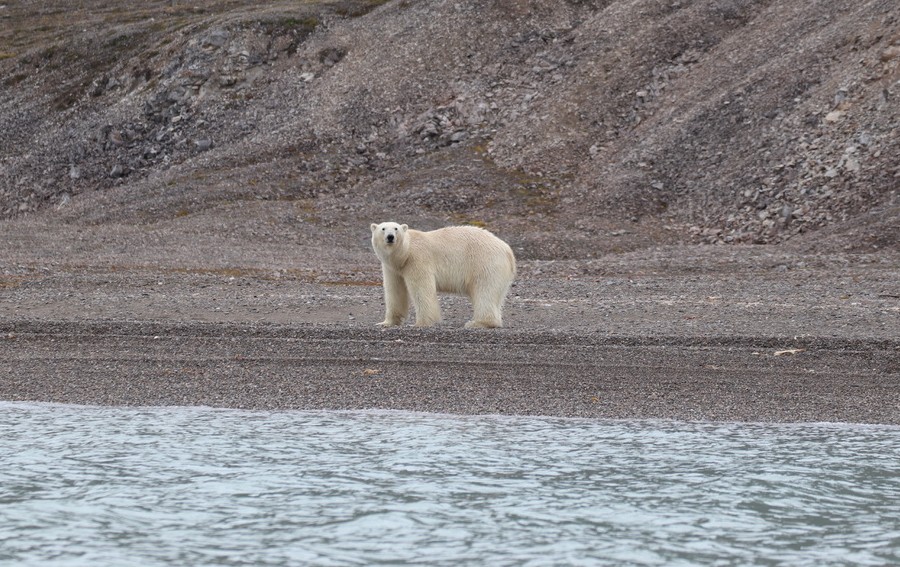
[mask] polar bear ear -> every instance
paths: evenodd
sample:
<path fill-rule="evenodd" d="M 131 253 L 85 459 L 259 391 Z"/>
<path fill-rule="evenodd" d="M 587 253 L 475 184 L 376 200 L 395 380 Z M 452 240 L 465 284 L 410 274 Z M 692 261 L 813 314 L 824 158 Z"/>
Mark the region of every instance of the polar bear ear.
<path fill-rule="evenodd" d="M 375 232 L 378 226 L 376 223 L 371 223 L 370 226 L 370 230 L 373 232 Z"/>
<path fill-rule="evenodd" d="M 404 224 L 400 227 L 403 232 L 406 232 L 408 229 L 408 225 L 406 224 Z"/>

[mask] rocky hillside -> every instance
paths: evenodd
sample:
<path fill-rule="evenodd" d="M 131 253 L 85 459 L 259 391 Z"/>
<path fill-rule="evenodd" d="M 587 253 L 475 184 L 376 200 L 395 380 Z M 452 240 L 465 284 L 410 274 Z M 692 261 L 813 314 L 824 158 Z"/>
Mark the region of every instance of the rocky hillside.
<path fill-rule="evenodd" d="M 294 200 L 308 212 L 295 222 L 320 227 L 401 217 L 426 228 L 453 222 L 483 223 L 516 237 L 531 257 L 587 257 L 605 251 L 672 242 L 791 243 L 863 251 L 900 246 L 900 7 L 895 0 L 780 2 L 769 0 L 338 0 L 272 2 L 151 0 L 136 7 L 100 0 L 5 1 L 0 10 L 0 218 L 46 214 L 81 223 L 149 223 L 207 212 L 248 199 Z"/>

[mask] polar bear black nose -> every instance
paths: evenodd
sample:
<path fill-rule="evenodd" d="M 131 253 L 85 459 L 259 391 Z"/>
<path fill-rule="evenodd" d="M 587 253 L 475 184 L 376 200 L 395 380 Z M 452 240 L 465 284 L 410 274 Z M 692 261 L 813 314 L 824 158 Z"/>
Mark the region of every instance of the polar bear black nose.
<path fill-rule="evenodd" d="M 389 244 L 394 242 L 395 236 L 394 234 L 387 234 L 386 239 L 386 240 Z"/>

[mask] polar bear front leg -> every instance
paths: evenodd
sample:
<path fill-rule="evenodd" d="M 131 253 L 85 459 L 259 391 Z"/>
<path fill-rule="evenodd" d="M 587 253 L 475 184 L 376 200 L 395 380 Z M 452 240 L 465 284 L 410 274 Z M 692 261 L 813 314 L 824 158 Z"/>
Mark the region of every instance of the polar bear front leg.
<path fill-rule="evenodd" d="M 431 326 L 439 322 L 441 318 L 440 308 L 437 295 L 436 283 L 433 276 L 426 277 L 407 279 L 407 283 L 415 310 L 416 316 L 415 326 L 420 327 L 426 327 Z"/>
<path fill-rule="evenodd" d="M 378 325 L 386 327 L 401 325 L 407 318 L 409 311 L 409 297 L 407 289 L 402 277 L 394 271 L 385 269 L 383 272 L 383 284 L 385 300 L 385 319 Z"/>

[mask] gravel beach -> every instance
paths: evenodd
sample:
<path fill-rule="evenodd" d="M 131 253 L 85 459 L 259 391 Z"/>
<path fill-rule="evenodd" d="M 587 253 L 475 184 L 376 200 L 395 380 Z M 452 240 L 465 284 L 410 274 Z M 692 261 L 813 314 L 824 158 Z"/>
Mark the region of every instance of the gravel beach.
<path fill-rule="evenodd" d="M 797 422 L 823 421 L 900 424 L 900 287 L 896 255 L 802 255 L 780 247 L 670 247 L 579 262 L 524 261 L 509 297 L 503 330 L 464 330 L 470 307 L 463 298 L 443 297 L 444 321 L 433 329 L 378 329 L 383 307 L 378 261 L 367 248 L 364 225 L 355 244 L 329 257 L 271 242 L 231 243 L 219 257 L 203 257 L 204 240 L 195 233 L 169 229 L 142 235 L 160 246 L 131 246 L 141 229 L 67 226 L 21 221 L 0 225 L 6 247 L 0 258 L 0 399 L 111 405 L 192 405 L 263 409 L 391 409 L 449 413 Z"/>

